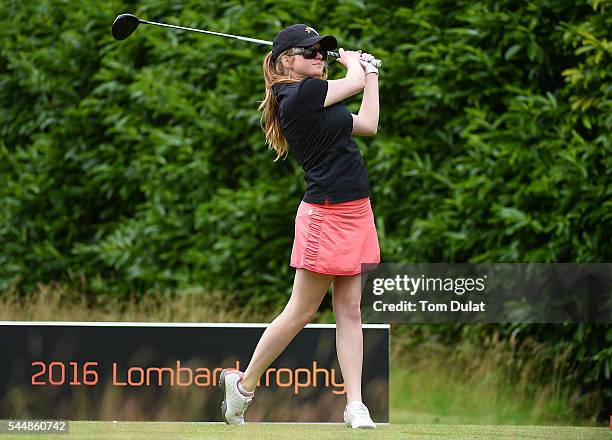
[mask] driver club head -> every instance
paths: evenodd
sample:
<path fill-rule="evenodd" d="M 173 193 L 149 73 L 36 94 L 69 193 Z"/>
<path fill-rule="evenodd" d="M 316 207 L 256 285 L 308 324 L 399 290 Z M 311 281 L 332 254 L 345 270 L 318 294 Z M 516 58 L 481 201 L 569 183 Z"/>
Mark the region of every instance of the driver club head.
<path fill-rule="evenodd" d="M 113 37 L 117 40 L 123 40 L 130 36 L 136 29 L 140 23 L 140 19 L 134 15 L 130 14 L 122 14 L 117 16 L 113 23 L 112 28 L 112 33 Z"/>

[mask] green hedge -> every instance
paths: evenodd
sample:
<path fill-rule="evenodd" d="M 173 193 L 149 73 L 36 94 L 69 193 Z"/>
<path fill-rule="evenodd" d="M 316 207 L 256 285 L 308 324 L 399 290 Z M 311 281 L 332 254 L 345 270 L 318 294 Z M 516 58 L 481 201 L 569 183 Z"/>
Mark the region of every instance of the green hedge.
<path fill-rule="evenodd" d="M 291 2 L 287 5 L 195 2 L 180 6 L 151 0 L 132 7 L 109 1 L 93 9 L 87 1 L 53 1 L 4 3 L 0 67 L 2 114 L 1 175 L 0 289 L 19 283 L 25 290 L 38 281 L 86 279 L 92 290 L 122 292 L 154 287 L 178 289 L 201 284 L 244 292 L 247 298 L 281 299 L 287 294 L 294 213 L 304 189 L 302 173 L 294 158 L 274 164 L 272 152 L 266 149 L 256 107 L 264 92 L 260 64 L 267 47 L 229 39 L 141 26 L 131 38 L 119 43 L 111 38 L 110 25 L 117 13 L 129 11 L 146 18 L 267 39 L 291 21 L 305 21 L 337 36 L 344 47 L 366 49 L 382 59 L 380 132 L 375 138 L 357 138 L 368 167 L 383 259 L 396 262 L 445 261 L 494 261 L 589 262 L 610 260 L 612 253 L 611 151 L 610 44 L 606 39 L 611 14 L 599 3 L 556 2 L 518 4 L 514 2 L 418 2 L 412 9 L 376 3 L 344 3 L 331 9 L 304 2 Z M 342 66 L 332 66 L 332 78 L 343 74 Z M 357 112 L 357 97 L 348 106 Z"/>
<path fill-rule="evenodd" d="M 612 147 L 610 3 L 602 1 L 491 2 L 481 1 L 416 1 L 410 8 L 386 1 L 326 3 L 308 1 L 262 2 L 142 1 L 93 3 L 83 0 L 42 0 L 34 2 L 1 2 L 0 7 L 0 289 L 30 291 L 37 282 L 63 281 L 80 287 L 84 292 L 122 295 L 154 288 L 180 291 L 196 286 L 233 291 L 262 306 L 284 301 L 290 292 L 292 274 L 289 265 L 295 211 L 305 188 L 302 172 L 294 158 L 273 164 L 274 154 L 266 148 L 256 109 L 265 92 L 260 64 L 268 48 L 235 40 L 144 26 L 123 43 L 113 40 L 109 29 L 116 14 L 132 11 L 143 18 L 271 40 L 282 27 L 302 21 L 337 37 L 343 47 L 369 51 L 384 61 L 380 80 L 381 118 L 376 138 L 356 138 L 368 168 L 383 262 L 608 262 L 612 256 Z M 605 385 L 612 362 L 605 342 L 597 343 L 585 355 L 585 368 L 595 373 L 595 387 Z M 603 341 L 611 334 L 596 326 L 592 340 Z M 338 63 L 331 67 L 331 78 L 341 77 L 345 70 Z M 565 331 L 546 333 L 559 343 L 567 337 Z M 346 102 L 353 113 L 358 111 L 359 96 Z"/>

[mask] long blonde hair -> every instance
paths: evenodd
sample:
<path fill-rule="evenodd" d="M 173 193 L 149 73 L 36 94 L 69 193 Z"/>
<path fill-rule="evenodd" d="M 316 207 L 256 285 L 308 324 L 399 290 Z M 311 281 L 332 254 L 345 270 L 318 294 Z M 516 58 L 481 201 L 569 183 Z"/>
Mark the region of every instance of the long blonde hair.
<path fill-rule="evenodd" d="M 294 55 L 293 48 L 289 48 L 278 56 L 275 63 L 271 64 L 271 51 L 264 57 L 262 68 L 265 81 L 265 98 L 260 103 L 258 110 L 262 112 L 260 122 L 261 127 L 264 132 L 266 141 L 270 149 L 276 150 L 277 155 L 275 161 L 282 157 L 283 159 L 287 156 L 289 149 L 289 145 L 282 131 L 278 108 L 278 103 L 271 86 L 279 83 L 290 84 L 295 84 L 304 78 L 291 78 L 292 70 L 285 67 L 282 61 L 283 57 Z M 328 64 L 325 60 L 323 63 L 323 74 L 318 78 L 323 79 L 327 79 L 328 71 Z"/>

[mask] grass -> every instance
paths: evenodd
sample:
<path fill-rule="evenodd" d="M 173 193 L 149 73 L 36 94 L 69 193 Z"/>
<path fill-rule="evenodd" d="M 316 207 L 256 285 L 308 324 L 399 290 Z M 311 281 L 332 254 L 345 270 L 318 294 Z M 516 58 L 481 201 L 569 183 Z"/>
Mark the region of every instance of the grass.
<path fill-rule="evenodd" d="M 391 438 L 401 434 L 408 438 L 422 438 L 419 433 L 432 432 L 425 438 L 465 438 L 443 436 L 451 435 L 446 426 L 454 426 L 455 433 L 484 429 L 483 435 L 494 435 L 485 425 L 555 425 L 598 426 L 595 419 L 586 420 L 576 415 L 572 401 L 576 394 L 565 388 L 556 380 L 534 384 L 529 364 L 521 366 L 523 373 L 520 380 L 511 380 L 505 372 L 511 364 L 514 353 L 502 344 L 495 344 L 487 348 L 475 347 L 468 342 L 458 346 L 449 347 L 431 342 L 414 345 L 410 334 L 394 333 L 392 328 L 391 344 L 390 413 L 391 427 L 378 430 L 376 434 L 353 434 L 375 436 L 370 438 Z M 87 297 L 61 287 L 40 285 L 38 291 L 24 298 L 9 293 L 0 295 L 0 320 L 197 322 L 270 322 L 280 310 L 260 311 L 232 306 L 232 298 L 220 292 L 193 291 L 171 296 L 160 294 L 147 295 L 140 302 L 133 299 L 126 301 L 108 297 Z M 215 434 L 224 438 L 225 429 L 214 425 L 182 424 L 158 424 L 159 430 L 174 429 L 182 425 L 188 432 L 213 429 Z M 102 425 L 82 425 L 75 421 L 75 429 L 89 430 L 93 439 Z M 322 311 L 316 322 L 333 322 L 333 315 L 328 311 Z M 325 436 L 334 435 L 336 427 L 327 425 Z M 275 425 L 258 425 L 261 430 L 272 429 Z M 287 425 L 287 430 L 296 429 L 302 425 Z M 134 425 L 120 423 L 121 427 L 127 429 Z M 517 427 L 500 428 L 494 429 L 511 430 Z M 467 427 L 466 423 L 480 426 Z M 388 435 L 392 437 L 375 437 L 379 435 Z"/>
<path fill-rule="evenodd" d="M 563 387 L 556 387 L 552 382 L 536 384 L 518 383 L 507 378 L 501 365 L 512 355 L 497 346 L 496 350 L 479 350 L 467 343 L 462 346 L 449 347 L 423 344 L 408 351 L 395 350 L 392 359 L 393 371 L 390 378 L 391 422 L 417 424 L 454 424 L 567 425 L 594 425 L 595 420 L 586 421 L 577 416 L 570 404 L 569 391 Z"/>
<path fill-rule="evenodd" d="M 223 292 L 205 292 L 201 290 L 186 291 L 181 294 L 172 296 L 159 293 L 149 294 L 138 300 L 132 297 L 127 300 L 109 296 L 85 296 L 76 291 L 55 285 L 39 285 L 38 290 L 25 297 L 21 297 L 11 292 L 0 295 L 0 320 L 37 321 L 82 321 L 155 322 L 269 322 L 270 313 L 264 313 L 247 307 L 232 307 L 232 298 Z"/>
<path fill-rule="evenodd" d="M 343 425 L 329 424 L 320 425 L 304 424 L 278 424 L 256 423 L 239 426 L 231 426 L 215 423 L 170 423 L 138 422 L 70 422 L 70 435 L 2 435 L 2 439 L 36 440 L 69 438 L 71 440 L 109 440 L 118 439 L 143 440 L 170 439 L 179 438 L 183 440 L 192 439 L 225 439 L 229 440 L 240 439 L 256 440 L 279 439 L 371 439 L 375 440 L 390 439 L 414 440 L 432 439 L 467 440 L 465 439 L 526 440 L 544 439 L 557 440 L 587 440 L 610 439 L 610 431 L 602 428 L 534 426 L 454 425 L 382 425 L 374 430 L 351 430 Z"/>
<path fill-rule="evenodd" d="M 391 393 L 392 421 L 400 423 L 455 424 L 467 423 L 472 424 L 538 424 L 542 423 L 567 424 L 580 424 L 564 402 L 547 394 L 548 387 L 544 387 L 536 398 L 528 398 L 500 385 L 501 380 L 494 371 L 487 372 L 485 377 L 477 375 L 465 376 L 462 381 L 458 374 L 450 373 L 439 368 L 431 368 L 425 371 L 400 371 L 391 375 L 390 384 L 391 390 L 402 390 Z"/>

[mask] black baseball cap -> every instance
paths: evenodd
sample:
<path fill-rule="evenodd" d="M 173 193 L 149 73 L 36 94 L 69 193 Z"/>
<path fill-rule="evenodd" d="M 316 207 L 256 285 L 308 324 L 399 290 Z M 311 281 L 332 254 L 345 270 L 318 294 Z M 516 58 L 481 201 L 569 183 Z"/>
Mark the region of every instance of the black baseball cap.
<path fill-rule="evenodd" d="M 331 36 L 320 36 L 315 29 L 305 24 L 294 24 L 284 29 L 276 35 L 273 41 L 271 62 L 275 63 L 278 57 L 282 52 L 291 47 L 307 47 L 320 42 L 322 48 L 326 50 L 331 50 L 337 48 L 337 41 L 335 37 Z"/>

